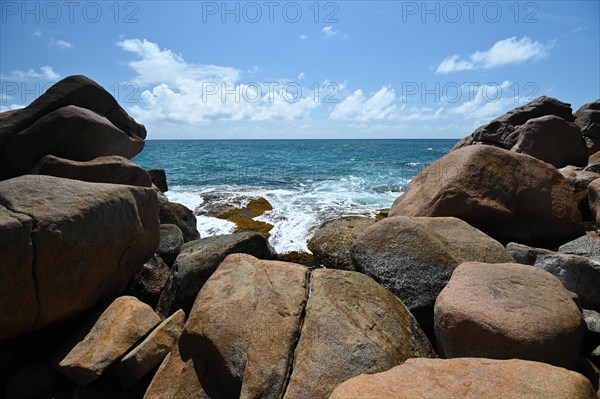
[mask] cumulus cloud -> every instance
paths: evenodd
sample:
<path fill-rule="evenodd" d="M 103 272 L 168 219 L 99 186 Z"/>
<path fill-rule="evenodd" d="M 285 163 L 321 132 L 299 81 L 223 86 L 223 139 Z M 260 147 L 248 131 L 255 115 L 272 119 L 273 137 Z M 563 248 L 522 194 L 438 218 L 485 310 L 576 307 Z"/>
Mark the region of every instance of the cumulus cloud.
<path fill-rule="evenodd" d="M 457 55 L 453 55 L 445 58 L 437 67 L 436 73 L 445 74 L 458 71 L 469 70 L 480 68 L 489 69 L 512 64 L 520 64 L 530 60 L 539 60 L 548 56 L 553 44 L 544 44 L 533 40 L 526 36 L 519 39 L 515 36 L 496 42 L 490 49 L 483 51 L 477 51 L 469 56 L 467 60 Z"/>
<path fill-rule="evenodd" d="M 306 35 L 302 34 L 301 36 L 300 34 L 300 38 L 301 40 L 305 40 L 309 37 Z"/>
<path fill-rule="evenodd" d="M 145 123 L 179 123 L 196 124 L 209 121 L 246 120 L 290 120 L 307 118 L 314 108 L 318 106 L 311 95 L 311 91 L 293 82 L 241 82 L 242 72 L 238 69 L 231 67 L 187 62 L 183 57 L 168 49 L 161 49 L 158 44 L 146 40 L 131 39 L 118 42 L 117 46 L 136 55 L 137 59 L 127 64 L 137 73 L 133 81 L 145 89 L 141 95 L 141 103 L 130 108 L 132 115 Z"/>
<path fill-rule="evenodd" d="M 510 88 L 512 83 L 508 80 L 500 84 L 484 84 L 478 87 L 474 93 L 473 98 L 468 100 L 457 106 L 449 110 L 450 113 L 461 116 L 465 119 L 474 121 L 477 124 L 482 124 L 501 115 L 509 109 L 516 107 L 532 99 L 525 98 L 521 99 L 514 97 L 513 92 Z"/>
<path fill-rule="evenodd" d="M 75 47 L 69 42 L 64 40 L 60 40 L 50 39 L 49 46 L 51 47 L 55 47 L 61 49 L 69 49 Z"/>
<path fill-rule="evenodd" d="M 55 72 L 51 66 L 42 66 L 39 71 L 39 72 L 33 69 L 30 69 L 26 71 L 22 70 L 17 70 L 13 71 L 9 77 L 10 79 L 29 80 L 35 79 L 50 80 L 54 80 L 60 78 L 59 74 Z"/>
<path fill-rule="evenodd" d="M 393 118 L 397 107 L 394 103 L 395 101 L 395 91 L 383 86 L 380 90 L 368 97 L 364 95 L 361 89 L 356 90 L 355 92 L 347 97 L 340 103 L 336 105 L 330 115 L 331 119 L 364 121 L 383 120 Z"/>

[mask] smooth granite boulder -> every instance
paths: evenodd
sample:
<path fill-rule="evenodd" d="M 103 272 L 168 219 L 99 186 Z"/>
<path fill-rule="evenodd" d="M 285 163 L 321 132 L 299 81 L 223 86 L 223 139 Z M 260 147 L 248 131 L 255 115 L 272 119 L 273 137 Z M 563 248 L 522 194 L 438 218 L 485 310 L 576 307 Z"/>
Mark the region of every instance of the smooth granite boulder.
<path fill-rule="evenodd" d="M 161 224 L 173 224 L 179 227 L 183 235 L 184 242 L 187 242 L 200 239 L 200 235 L 197 229 L 197 221 L 193 212 L 182 204 L 166 201 L 168 202 L 160 202 L 159 207 L 159 216 Z"/>
<path fill-rule="evenodd" d="M 172 266 L 176 259 L 184 242 L 183 234 L 177 225 L 171 224 L 161 224 L 160 229 L 160 239 L 157 251 L 155 252 L 170 266 Z"/>
<path fill-rule="evenodd" d="M 42 327 L 77 314 L 97 303 L 100 299 L 113 297 L 123 290 L 131 278 L 156 250 L 159 236 L 157 195 L 151 189 L 122 185 L 84 182 L 47 176 L 27 175 L 0 182 L 0 205 L 14 213 L 8 224 L 12 230 L 4 245 L 10 245 L 10 251 L 1 255 L 13 259 L 9 263 L 15 271 L 10 278 L 0 283 L 3 303 L 1 307 L 0 338 L 7 338 L 30 329 Z M 31 293 L 32 282 L 36 293 L 35 304 L 32 304 Z M 18 261 L 10 252 L 21 254 Z M 5 286 L 10 282 L 12 288 Z M 31 267 L 28 262 L 31 255 Z"/>

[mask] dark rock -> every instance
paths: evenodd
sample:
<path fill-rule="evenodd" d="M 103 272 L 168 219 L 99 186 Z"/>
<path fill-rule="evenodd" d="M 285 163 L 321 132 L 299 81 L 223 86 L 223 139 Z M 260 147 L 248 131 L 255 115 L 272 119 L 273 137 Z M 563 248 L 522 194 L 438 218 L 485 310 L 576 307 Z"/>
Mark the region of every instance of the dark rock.
<path fill-rule="evenodd" d="M 433 333 L 433 308 L 436 298 L 451 277 L 453 271 L 460 263 L 474 260 L 492 263 L 513 262 L 512 257 L 500 243 L 457 218 L 431 218 L 389 217 L 369 227 L 355 240 L 351 250 L 352 257 L 358 270 L 372 277 L 399 298 L 415 316 L 428 333 Z"/>
<path fill-rule="evenodd" d="M 150 176 L 152 180 L 152 183 L 157 186 L 160 191 L 164 193 L 168 191 L 168 188 L 166 174 L 164 169 L 148 169 L 147 172 Z"/>
<path fill-rule="evenodd" d="M 137 297 L 138 299 L 154 308 L 157 304 L 160 296 L 165 286 L 169 276 L 169 267 L 160 256 L 154 255 L 151 259 L 146 262 L 142 267 L 134 276 L 130 282 L 127 291 L 130 295 Z"/>
<path fill-rule="evenodd" d="M 29 172 L 40 159 L 49 154 L 77 161 L 88 161 L 98 157 L 110 155 L 119 155 L 130 159 L 144 148 L 144 141 L 135 135 L 129 136 L 115 126 L 106 118 L 92 111 L 72 105 L 69 105 L 45 115 L 26 128 L 13 135 L 7 143 L 4 150 L 3 162 L 7 174 L 13 176 L 23 175 Z M 5 123 L 15 119 L 10 117 Z M 0 135 L 3 127 L 0 123 Z"/>
<path fill-rule="evenodd" d="M 512 148 L 516 143 L 518 139 L 518 134 L 515 134 L 515 127 L 521 125 L 525 124 L 528 120 L 548 115 L 555 115 L 569 122 L 575 121 L 570 104 L 564 103 L 554 98 L 542 96 L 525 105 L 512 110 L 489 123 L 478 128 L 471 135 L 466 137 L 454 146 L 453 150 L 470 145 L 477 144 L 486 144 L 500 147 L 506 149 Z"/>
<path fill-rule="evenodd" d="M 580 129 L 588 144 L 588 150 L 589 154 L 593 154 L 600 150 L 600 99 L 593 102 L 588 103 L 579 108 L 575 113 L 576 118 L 574 122 Z"/>
<path fill-rule="evenodd" d="M 566 289 L 577 294 L 583 308 L 589 309 L 600 310 L 600 263 L 592 260 L 586 257 L 555 252 L 543 249 L 531 247 L 515 243 L 509 243 L 506 248 L 513 256 L 516 261 L 523 264 L 531 265 L 546 271 L 552 274 L 558 278 Z"/>
<path fill-rule="evenodd" d="M 600 179 L 593 180 L 588 186 L 588 201 L 591 213 L 597 225 L 600 226 Z"/>
<path fill-rule="evenodd" d="M 32 221 L 31 244 L 26 240 L 21 242 L 15 241 L 15 245 L 25 245 L 23 252 L 26 256 L 30 244 L 33 248 L 33 272 L 18 283 L 25 287 L 29 286 L 33 275 L 36 294 L 36 306 L 24 307 L 28 300 L 27 290 L 22 292 L 22 302 L 15 297 L 0 306 L 3 310 L 0 315 L 9 317 L 5 320 L 0 320 L 0 339 L 16 335 L 21 331 L 14 329 L 13 323 L 22 317 L 29 322 L 36 321 L 30 328 L 39 328 L 75 315 L 97 303 L 100 299 L 113 297 L 122 291 L 136 271 L 152 256 L 158 244 L 159 232 L 156 194 L 150 189 L 132 186 L 98 183 L 91 183 L 48 176 L 34 176 L 29 175 L 0 182 L 0 204 L 14 213 L 27 215 Z M 17 313 L 24 314 L 15 319 L 9 315 Z"/>
<path fill-rule="evenodd" d="M 108 156 L 95 158 L 89 161 L 81 162 L 61 158 L 51 155 L 47 155 L 38 162 L 31 171 L 31 174 L 47 175 L 90 182 L 121 184 L 131 185 L 145 187 L 151 187 L 151 182 L 150 177 L 146 171 L 128 159 L 120 156 Z"/>
<path fill-rule="evenodd" d="M 138 153 L 143 146 L 143 141 L 146 137 L 146 130 L 144 126 L 135 122 L 118 103 L 112 95 L 91 79 L 81 75 L 73 75 L 60 81 L 51 87 L 42 95 L 25 108 L 15 112 L 0 122 L 0 157 L 3 174 L 8 173 L 5 155 L 10 155 L 6 150 L 9 141 L 18 133 L 28 128 L 41 118 L 64 107 L 72 105 L 92 111 L 102 118 L 106 118 L 117 130 L 126 135 L 134 142 L 142 141 Z M 99 154 L 94 157 L 105 155 L 119 155 L 119 153 L 112 154 Z M 66 157 L 71 159 L 82 160 L 77 158 Z M 52 154 L 61 156 L 64 154 Z"/>
<path fill-rule="evenodd" d="M 183 235 L 184 241 L 187 242 L 200 239 L 200 235 L 197 229 L 197 221 L 195 216 L 191 210 L 181 204 L 173 202 L 161 202 L 159 208 L 159 215 L 161 224 L 174 224 L 179 227 Z"/>
<path fill-rule="evenodd" d="M 43 363 L 37 363 L 22 368 L 14 373 L 10 378 L 6 387 L 6 399 L 18 399 L 48 397 L 55 391 L 58 386 L 61 377 L 49 364 Z"/>
<path fill-rule="evenodd" d="M 354 216 L 350 216 L 328 221 L 317 228 L 313 236 L 308 243 L 308 247 L 315 256 L 316 260 L 326 267 L 336 269 L 354 271 L 356 270 L 350 255 L 350 249 L 355 239 L 368 227 L 375 223 L 376 219 Z"/>
<path fill-rule="evenodd" d="M 529 156 L 485 145 L 465 147 L 451 152 L 428 167 L 411 181 L 406 191 L 394 202 L 389 216 L 452 216 L 460 218 L 502 243 L 514 241 L 536 246 L 555 247 L 584 234 L 584 229 L 572 189 L 561 174 L 551 165 Z"/>
<path fill-rule="evenodd" d="M 157 306 L 157 312 L 165 316 L 171 315 L 179 309 L 183 309 L 188 315 L 200 289 L 214 272 L 227 255 L 238 253 L 246 253 L 262 259 L 274 259 L 276 255 L 264 236 L 257 233 L 244 232 L 210 237 L 190 242 L 182 246 L 180 252 L 170 273 L 167 283 Z"/>
<path fill-rule="evenodd" d="M 588 196 L 588 186 L 594 179 L 600 178 L 600 174 L 588 171 L 578 170 L 568 170 L 564 168 L 559 170 L 559 171 L 570 185 L 573 190 L 582 218 L 586 221 L 594 220 L 589 207 Z"/>
<path fill-rule="evenodd" d="M 575 124 L 570 123 L 559 117 L 552 115 L 547 115 L 529 120 L 515 129 L 514 134 L 518 136 L 518 140 L 511 150 L 519 153 L 523 153 L 532 156 L 545 162 L 549 163 L 558 168 L 568 165 L 574 165 L 585 166 L 587 159 L 587 151 L 579 128 Z"/>
<path fill-rule="evenodd" d="M 158 248 L 156 252 L 171 268 L 180 251 L 181 247 L 184 243 L 184 241 L 182 233 L 178 226 L 173 224 L 161 224 L 160 229 L 160 239 Z"/>

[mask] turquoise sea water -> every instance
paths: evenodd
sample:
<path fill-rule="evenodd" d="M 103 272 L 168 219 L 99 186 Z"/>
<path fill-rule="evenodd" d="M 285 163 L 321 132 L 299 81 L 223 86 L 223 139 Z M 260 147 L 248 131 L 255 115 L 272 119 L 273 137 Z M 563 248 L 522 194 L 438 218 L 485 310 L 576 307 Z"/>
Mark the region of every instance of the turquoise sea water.
<path fill-rule="evenodd" d="M 326 220 L 345 215 L 373 215 L 383 208 L 389 208 L 394 200 L 401 194 L 410 180 L 425 167 L 449 152 L 457 140 L 164 140 L 146 141 L 145 150 L 133 160 L 146 168 L 162 168 L 166 170 L 170 190 L 167 194 L 170 200 L 182 203 L 198 213 L 198 227 L 203 237 L 233 231 L 233 223 L 201 215 L 208 202 L 223 202 L 242 205 L 251 198 L 261 196 L 269 200 L 274 209 L 256 219 L 275 224 L 269 240 L 278 252 L 307 251 L 306 243 L 314 228 Z"/>

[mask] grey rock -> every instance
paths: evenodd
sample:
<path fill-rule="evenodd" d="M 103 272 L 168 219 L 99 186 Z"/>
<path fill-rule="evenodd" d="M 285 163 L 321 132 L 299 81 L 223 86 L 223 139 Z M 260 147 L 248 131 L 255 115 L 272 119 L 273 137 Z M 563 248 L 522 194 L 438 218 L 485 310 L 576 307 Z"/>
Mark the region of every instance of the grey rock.
<path fill-rule="evenodd" d="M 195 216 L 191 210 L 181 204 L 173 202 L 161 202 L 159 205 L 159 216 L 161 224 L 174 224 L 179 227 L 183 235 L 184 241 L 187 242 L 200 239 L 200 235 L 197 229 L 197 221 Z"/>
<path fill-rule="evenodd" d="M 588 257 L 596 261 L 600 261 L 600 237 L 589 235 L 592 233 L 589 233 L 574 240 L 562 245 L 558 248 L 558 252 L 563 253 L 584 256 Z"/>
<path fill-rule="evenodd" d="M 506 248 L 513 256 L 517 262 L 537 267 L 551 273 L 559 279 L 565 288 L 577 294 L 582 306 L 587 309 L 600 310 L 600 263 L 586 257 L 576 255 L 564 254 L 538 248 L 530 247 L 521 244 L 513 243 L 509 243 Z"/>
<path fill-rule="evenodd" d="M 177 225 L 171 224 L 161 224 L 160 229 L 160 239 L 158 248 L 156 252 L 169 266 L 172 266 L 179 253 L 181 247 L 184 243 L 183 234 Z"/>
<path fill-rule="evenodd" d="M 600 313 L 593 310 L 583 309 L 582 312 L 586 327 L 588 331 L 593 333 L 600 334 Z"/>

